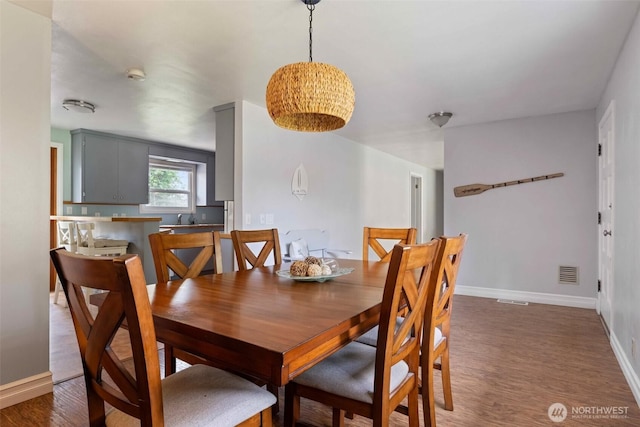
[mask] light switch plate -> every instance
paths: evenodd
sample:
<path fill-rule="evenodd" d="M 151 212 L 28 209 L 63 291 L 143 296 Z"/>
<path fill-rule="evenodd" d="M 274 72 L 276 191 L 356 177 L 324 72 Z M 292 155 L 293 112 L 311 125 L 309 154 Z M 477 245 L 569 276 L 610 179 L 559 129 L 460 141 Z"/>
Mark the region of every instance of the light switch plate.
<path fill-rule="evenodd" d="M 81 213 L 82 215 L 86 215 L 87 213 L 87 207 L 83 206 L 82 208 L 81 206 Z"/>
<path fill-rule="evenodd" d="M 72 206 L 67 206 L 66 209 L 66 213 L 67 215 L 71 215 L 73 213 L 73 209 Z"/>

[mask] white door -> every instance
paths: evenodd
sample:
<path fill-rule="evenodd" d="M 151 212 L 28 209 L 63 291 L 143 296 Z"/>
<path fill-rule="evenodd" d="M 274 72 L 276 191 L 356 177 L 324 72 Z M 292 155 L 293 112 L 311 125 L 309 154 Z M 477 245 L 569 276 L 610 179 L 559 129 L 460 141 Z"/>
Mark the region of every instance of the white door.
<path fill-rule="evenodd" d="M 612 327 L 611 303 L 614 290 L 614 277 L 613 273 L 614 259 L 614 232 L 613 228 L 614 212 L 614 113 L 614 101 L 611 102 L 599 124 L 599 213 L 600 223 L 598 228 L 599 236 L 599 269 L 600 291 L 598 295 L 598 304 L 599 312 L 610 331 Z"/>
<path fill-rule="evenodd" d="M 423 241 L 422 218 L 422 177 L 415 175 L 411 175 L 411 227 L 417 228 L 417 243 L 421 243 Z"/>

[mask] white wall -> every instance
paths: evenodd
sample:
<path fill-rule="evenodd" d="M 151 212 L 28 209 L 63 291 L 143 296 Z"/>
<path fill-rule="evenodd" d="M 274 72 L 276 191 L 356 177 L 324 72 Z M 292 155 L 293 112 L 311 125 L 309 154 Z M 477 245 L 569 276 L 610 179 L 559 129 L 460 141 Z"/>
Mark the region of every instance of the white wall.
<path fill-rule="evenodd" d="M 451 128 L 445 131 L 444 213 L 446 234 L 468 233 L 469 237 L 457 282 L 459 290 L 482 296 L 504 296 L 511 295 L 532 301 L 594 307 L 597 285 L 597 232 L 596 218 L 597 206 L 596 161 L 597 132 L 594 111 L 590 110 Z M 455 198 L 453 187 L 476 183 L 491 184 L 549 174 L 563 172 L 564 177 L 494 189 L 477 195 Z M 559 285 L 558 280 L 559 265 L 576 266 L 579 270 L 579 285 Z"/>
<path fill-rule="evenodd" d="M 279 228 L 280 235 L 292 229 L 320 228 L 329 230 L 331 238 L 330 247 L 354 250 L 353 257 L 360 258 L 362 250 L 362 230 L 363 226 L 386 227 L 410 227 L 410 186 L 412 173 L 423 177 L 424 201 L 435 200 L 436 171 L 397 158 L 343 138 L 333 133 L 306 133 L 284 130 L 273 124 L 266 109 L 242 101 L 242 136 L 235 141 L 241 140 L 241 172 L 240 199 L 236 197 L 236 227 L 241 219 L 243 229 Z M 309 192 L 303 200 L 298 200 L 291 192 L 291 181 L 295 170 L 300 163 L 304 164 L 309 177 Z M 431 238 L 435 229 L 436 205 L 425 203 L 425 238 Z M 261 212 L 274 214 L 274 225 L 261 224 L 259 220 Z M 252 216 L 252 224 L 246 224 L 243 220 L 248 213 Z"/>
<path fill-rule="evenodd" d="M 1 92 L 0 159 L 0 385 L 4 387 L 15 381 L 45 375 L 50 383 L 49 362 L 49 260 L 48 256 L 49 238 L 49 209 L 48 204 L 49 182 L 51 23 L 49 19 L 4 0 L 0 0 L 0 33 L 1 43 L 0 88 Z"/>
<path fill-rule="evenodd" d="M 612 298 L 612 314 L 611 339 L 614 349 L 632 387 L 636 400 L 640 403 L 640 209 L 640 15 L 638 15 L 617 62 L 613 73 L 597 109 L 597 121 L 599 122 L 610 102 L 615 99 L 615 157 L 614 264 L 614 286 Z M 631 351 L 631 338 L 636 340 L 637 356 L 633 357 Z"/>

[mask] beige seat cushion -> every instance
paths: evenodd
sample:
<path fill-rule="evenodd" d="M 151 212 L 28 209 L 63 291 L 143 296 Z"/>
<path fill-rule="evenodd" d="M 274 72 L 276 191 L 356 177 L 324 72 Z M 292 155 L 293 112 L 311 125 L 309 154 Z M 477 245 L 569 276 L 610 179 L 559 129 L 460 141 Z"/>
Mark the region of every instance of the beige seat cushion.
<path fill-rule="evenodd" d="M 274 395 L 251 382 L 225 371 L 205 365 L 195 365 L 176 373 L 162 380 L 163 407 L 165 426 L 219 426 L 223 427 L 234 426 L 249 418 L 274 404 L 276 400 Z M 135 426 L 140 426 L 139 420 L 115 409 L 107 414 L 106 421 L 106 426 L 122 427 Z"/>
<path fill-rule="evenodd" d="M 94 248 L 117 247 L 128 246 L 129 242 L 126 240 L 104 239 L 94 239 Z M 83 242 L 81 246 L 88 247 L 87 242 Z"/>

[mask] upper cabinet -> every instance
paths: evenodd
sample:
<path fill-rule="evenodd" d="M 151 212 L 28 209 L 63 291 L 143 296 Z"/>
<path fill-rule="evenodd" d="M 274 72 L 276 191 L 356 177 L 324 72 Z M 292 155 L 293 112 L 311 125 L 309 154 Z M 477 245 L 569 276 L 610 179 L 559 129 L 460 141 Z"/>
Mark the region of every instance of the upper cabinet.
<path fill-rule="evenodd" d="M 146 204 L 148 200 L 148 182 L 149 148 L 148 144 L 129 140 L 113 135 L 96 133 L 82 129 L 72 131 L 72 201 L 82 203 L 125 204 Z"/>

